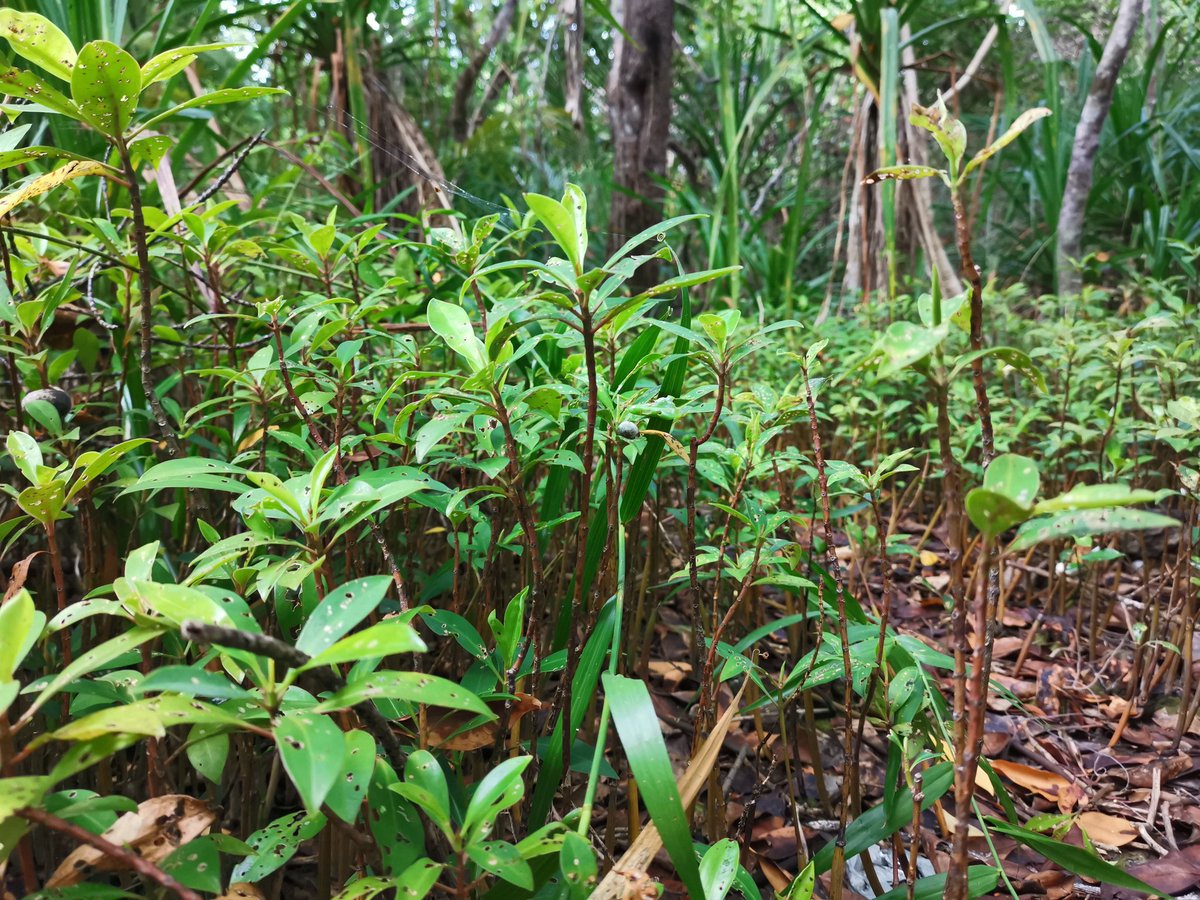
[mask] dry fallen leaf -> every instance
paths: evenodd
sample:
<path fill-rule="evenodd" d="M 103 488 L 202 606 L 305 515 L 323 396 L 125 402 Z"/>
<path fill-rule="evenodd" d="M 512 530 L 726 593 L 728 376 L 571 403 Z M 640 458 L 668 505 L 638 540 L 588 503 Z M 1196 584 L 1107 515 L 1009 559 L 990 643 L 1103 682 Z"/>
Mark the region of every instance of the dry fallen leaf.
<path fill-rule="evenodd" d="M 1181 754 L 1172 758 L 1147 764 L 1129 769 L 1127 775 L 1129 784 L 1135 787 L 1148 788 L 1154 786 L 1155 770 L 1159 770 L 1159 783 L 1162 784 L 1181 776 L 1192 769 L 1192 760 L 1187 754 Z"/>
<path fill-rule="evenodd" d="M 215 899 L 218 900 L 265 900 L 265 896 L 259 888 L 252 884 L 243 882 L 230 884 L 229 890 Z"/>
<path fill-rule="evenodd" d="M 948 811 L 943 811 L 943 815 L 946 823 L 951 833 L 956 830 L 958 821 L 956 817 Z M 968 838 L 975 838 L 984 836 L 983 832 L 974 825 L 968 825 Z"/>
<path fill-rule="evenodd" d="M 1016 784 L 1045 798 L 1056 801 L 1063 812 L 1068 812 L 1085 799 L 1086 795 L 1081 787 L 1060 775 L 1022 764 L 1003 760 L 993 760 L 989 762 L 995 771 Z"/>
<path fill-rule="evenodd" d="M 771 887 L 778 893 L 786 891 L 794 879 L 790 874 L 776 863 L 769 859 L 756 854 L 759 866 Z"/>
<path fill-rule="evenodd" d="M 130 849 L 149 862 L 157 864 L 179 847 L 204 834 L 216 819 L 216 814 L 206 803 L 190 796 L 174 794 L 156 797 L 139 804 L 137 810 L 123 814 L 101 837 L 113 844 Z M 66 858 L 46 883 L 47 888 L 67 887 L 82 882 L 94 871 L 118 871 L 124 868 L 123 862 L 112 858 L 95 848 L 85 845 L 77 848 Z"/>
<path fill-rule="evenodd" d="M 1113 847 L 1120 847 L 1133 841 L 1139 836 L 1136 828 L 1128 821 L 1119 817 L 1093 811 L 1089 811 L 1080 814 L 1076 819 L 1076 823 L 1088 836 L 1094 842 Z"/>
<path fill-rule="evenodd" d="M 464 731 L 464 726 L 477 717 L 473 712 L 453 712 L 437 720 L 428 722 L 424 739 L 424 747 L 449 751 L 469 751 L 492 745 L 496 740 L 500 723 L 498 719 L 489 721 Z M 514 693 L 515 700 L 509 712 L 508 722 L 510 726 L 532 711 L 542 706 L 540 700 L 530 694 Z M 498 716 L 502 714 L 502 703 L 496 702 L 489 705 Z"/>

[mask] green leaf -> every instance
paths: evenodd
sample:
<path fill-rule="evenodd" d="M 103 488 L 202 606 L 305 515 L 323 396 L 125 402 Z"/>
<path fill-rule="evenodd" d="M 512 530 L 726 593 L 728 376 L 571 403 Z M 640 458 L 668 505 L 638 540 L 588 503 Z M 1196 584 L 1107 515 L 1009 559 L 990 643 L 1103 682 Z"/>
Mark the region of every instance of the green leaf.
<path fill-rule="evenodd" d="M 99 452 L 89 451 L 79 455 L 72 466 L 76 474 L 67 493 L 68 500 L 74 497 L 125 455 L 138 447 L 152 442 L 147 438 L 139 438 L 123 442 Z"/>
<path fill-rule="evenodd" d="M 972 490 L 966 497 L 966 508 L 973 524 L 983 533 L 993 537 L 1026 520 L 1032 512 L 1040 484 L 1040 476 L 1035 462 L 1030 458 L 1016 454 L 1003 454 L 992 461 L 985 473 L 983 487 Z"/>
<path fill-rule="evenodd" d="M 284 767 L 298 790 L 307 810 L 311 813 L 317 813 L 340 773 L 345 755 L 345 741 L 342 730 L 327 716 L 307 713 L 290 713 L 282 717 L 274 729 L 276 744 Z"/>
<path fill-rule="evenodd" d="M 471 372 L 476 374 L 487 366 L 486 352 L 482 343 L 475 334 L 466 310 L 459 306 L 435 298 L 429 301 L 427 309 L 427 319 L 432 330 L 442 338 L 451 349 L 466 361 Z"/>
<path fill-rule="evenodd" d="M 429 751 L 419 750 L 411 753 L 405 765 L 405 781 L 401 784 L 392 785 L 392 789 L 404 795 L 413 794 L 409 799 L 414 799 L 432 820 L 444 831 L 450 831 L 450 805 L 449 790 L 444 773 L 436 758 Z M 400 791 L 401 788 L 413 789 L 409 791 Z"/>
<path fill-rule="evenodd" d="M 571 198 L 572 209 L 550 197 L 534 193 L 526 193 L 524 196 L 527 204 L 539 222 L 548 230 L 558 246 L 562 249 L 577 275 L 582 273 L 583 255 L 586 251 L 586 228 L 582 243 L 576 228 L 577 218 L 574 197 Z M 568 195 L 564 195 L 564 201 L 568 201 Z"/>
<path fill-rule="evenodd" d="M 478 784 L 472 795 L 463 819 L 462 831 L 466 834 L 480 832 L 486 834 L 498 814 L 520 800 L 524 793 L 522 774 L 532 760 L 532 756 L 521 756 L 508 759 L 491 769 Z"/>
<path fill-rule="evenodd" d="M 805 867 L 782 894 L 780 900 L 811 900 L 815 887 L 816 875 L 814 863 L 811 859 Z"/>
<path fill-rule="evenodd" d="M 324 799 L 328 808 L 344 821 L 351 824 L 355 822 L 367 796 L 367 790 L 376 760 L 376 742 L 373 736 L 361 730 L 353 730 L 345 733 L 345 752 L 341 770 L 337 774 L 332 787 Z"/>
<path fill-rule="evenodd" d="M 995 866 L 968 866 L 968 897 L 983 897 L 991 894 L 999 882 L 1000 872 Z M 913 886 L 913 900 L 941 900 L 944 894 L 946 873 L 941 873 L 918 879 Z M 905 900 L 908 896 L 908 885 L 900 885 L 882 895 L 876 900 Z"/>
<path fill-rule="evenodd" d="M 92 41 L 82 46 L 70 75 L 72 98 L 85 120 L 106 136 L 115 137 L 122 134 L 130 124 L 136 108 L 141 89 L 140 69 L 133 57 L 117 45 L 107 41 Z"/>
<path fill-rule="evenodd" d="M 590 844 L 576 832 L 567 832 L 563 837 L 561 848 L 559 853 L 560 867 L 571 900 L 584 900 L 591 895 L 598 878 L 598 868 L 595 854 Z"/>
<path fill-rule="evenodd" d="M 191 99 L 165 111 L 140 124 L 138 128 L 138 133 L 149 129 L 185 110 L 245 101 L 271 95 L 286 94 L 284 89 L 261 87 L 242 87 L 214 91 Z"/>
<path fill-rule="evenodd" d="M 37 484 L 40 480 L 38 469 L 44 465 L 44 461 L 39 444 L 32 436 L 20 431 L 13 431 L 6 437 L 6 449 L 20 471 L 31 484 Z"/>
<path fill-rule="evenodd" d="M 205 623 L 229 627 L 237 627 L 232 619 L 216 601 L 198 589 L 176 584 L 160 583 L 134 578 L 118 579 L 118 595 L 127 600 L 125 588 L 136 597 L 147 612 L 156 613 L 177 628 L 187 619 L 196 619 Z"/>
<path fill-rule="evenodd" d="M 76 59 L 76 51 L 67 35 L 44 16 L 31 12 L 22 12 L 9 8 L 2 8 L 0 12 L 0 36 L 5 37 L 14 53 L 64 81 L 70 82 Z"/>
<path fill-rule="evenodd" d="M 605 672 L 602 682 L 612 710 L 613 720 L 651 820 L 657 828 L 673 863 L 691 896 L 703 898 L 704 892 L 692 844 L 690 828 L 654 708 L 645 685 L 642 681 Z"/>
<path fill-rule="evenodd" d="M 913 798 L 911 792 L 906 788 L 896 792 L 854 820 L 847 828 L 845 854 L 847 858 L 860 854 L 872 845 L 885 839 L 910 823 L 913 812 Z M 951 762 L 942 762 L 929 767 L 924 771 L 922 810 L 928 809 L 949 790 L 953 783 L 953 770 Z M 815 870 L 819 875 L 830 869 L 835 845 L 831 842 L 823 847 L 813 858 Z"/>
<path fill-rule="evenodd" d="M 27 100 L 46 111 L 66 116 L 76 120 L 80 120 L 80 113 L 68 98 L 41 78 L 28 71 L 11 67 L 0 67 L 0 93 Z M 9 105 L 6 110 L 20 110 L 22 107 Z"/>
<path fill-rule="evenodd" d="M 43 689 L 29 709 L 25 713 L 22 719 L 28 719 L 43 705 L 67 685 L 84 675 L 95 672 L 117 657 L 164 633 L 165 629 L 158 627 L 134 627 L 87 651 L 61 670 L 55 678 Z"/>
<path fill-rule="evenodd" d="M 1132 488 L 1123 484 L 1103 484 L 1099 485 L 1077 485 L 1067 492 L 1040 502 L 1035 506 L 1035 512 L 1039 514 L 1071 510 L 1119 507 L 1142 503 L 1153 502 L 1161 498 L 1162 494 L 1152 491 Z"/>
<path fill-rule="evenodd" d="M 219 785 L 230 750 L 230 739 L 227 733 L 209 724 L 200 723 L 193 726 L 189 732 L 185 748 L 188 760 L 198 773 L 215 784 Z"/>
<path fill-rule="evenodd" d="M 201 835 L 176 849 L 159 864 L 163 871 L 185 886 L 194 890 L 217 894 L 222 890 L 219 852 L 211 837 Z"/>
<path fill-rule="evenodd" d="M 401 653 L 423 653 L 428 649 L 413 627 L 406 622 L 394 618 L 382 621 L 362 631 L 344 638 L 315 656 L 298 671 L 304 671 L 321 666 L 364 659 L 375 659 Z"/>
<path fill-rule="evenodd" d="M 1062 512 L 1028 521 L 1021 526 L 1011 546 L 1012 550 L 1022 550 L 1041 542 L 1066 538 L 1078 538 L 1116 532 L 1178 527 L 1180 523 L 1171 517 L 1141 510 L 1122 508 L 1108 509 L 1084 509 Z"/>
<path fill-rule="evenodd" d="M 570 727 L 570 734 L 576 735 L 594 698 L 601 671 L 610 648 L 614 622 L 615 604 L 611 600 L 602 607 L 594 629 L 584 645 L 572 683 L 571 708 L 560 714 L 550 738 L 533 791 L 530 818 L 532 824 L 539 825 L 545 822 L 565 765 L 570 761 L 563 758 L 563 725 Z"/>
<path fill-rule="evenodd" d="M 370 814 L 365 818 L 380 851 L 382 871 L 390 875 L 398 875 L 425 854 L 425 838 L 424 825 L 414 806 L 392 789 L 400 783 L 395 773 L 385 759 L 377 756 L 368 788 L 368 802 Z"/>
<path fill-rule="evenodd" d="M 21 509 L 44 526 L 60 518 L 65 500 L 65 484 L 58 479 L 47 483 L 35 485 L 24 489 L 16 499 Z"/>
<path fill-rule="evenodd" d="M 350 707 L 367 700 L 390 699 L 441 707 L 466 710 L 488 716 L 488 720 L 496 718 L 495 714 L 473 693 L 453 682 L 437 676 L 413 672 L 384 671 L 371 674 L 359 680 L 353 681 L 313 709 L 320 711 L 330 711 Z"/>
<path fill-rule="evenodd" d="M 243 699 L 255 696 L 249 691 L 231 682 L 227 676 L 221 673 L 207 671 L 200 666 L 170 665 L 156 668 L 130 689 L 139 694 L 171 692 L 187 696 L 226 699 Z"/>
<path fill-rule="evenodd" d="M 17 667 L 31 648 L 45 623 L 45 616 L 37 611 L 29 591 L 21 587 L 14 596 L 0 607 L 0 655 L 0 683 L 11 681 Z"/>
<path fill-rule="evenodd" d="M 498 840 L 467 844 L 466 851 L 471 860 L 483 870 L 521 888 L 532 890 L 534 886 L 533 873 L 528 863 L 520 855 L 514 845 Z"/>
<path fill-rule="evenodd" d="M 151 84 L 167 79 L 182 71 L 194 61 L 199 54 L 239 46 L 239 44 L 232 42 L 184 46 L 163 52 L 153 57 L 141 67 L 141 79 L 143 89 Z"/>
<path fill-rule="evenodd" d="M 24 776 L 0 779 L 0 822 L 8 818 L 18 809 L 29 806 L 40 806 L 45 791 L 50 787 L 49 779 L 45 776 Z"/>
<path fill-rule="evenodd" d="M 736 842 L 729 839 L 723 839 L 712 845 L 704 854 L 699 866 L 700 879 L 703 886 L 705 900 L 724 900 L 732 885 L 736 876 L 739 864 L 740 847 Z"/>
<path fill-rule="evenodd" d="M 252 490 L 251 486 L 232 476 L 246 477 L 248 470 L 217 460 L 197 457 L 166 460 L 151 467 L 133 484 L 123 490 L 122 495 L 143 490 L 155 491 L 168 488 L 180 488 L 192 490 L 217 490 L 241 494 Z"/>
<path fill-rule="evenodd" d="M 940 96 L 938 102 L 931 109 L 914 104 L 910 120 L 912 124 L 931 133 L 951 165 L 951 173 L 957 172 L 966 148 L 966 130 L 961 122 L 949 114 Z"/>
<path fill-rule="evenodd" d="M 316 836 L 326 824 L 326 817 L 321 814 L 306 815 L 302 810 L 275 820 L 249 837 L 246 842 L 255 850 L 254 855 L 247 857 L 235 866 L 230 877 L 230 882 L 242 882 L 257 883 L 286 864 L 295 854 L 301 843 Z"/>
<path fill-rule="evenodd" d="M 348 582 L 329 592 L 309 617 L 296 641 L 296 648 L 309 656 L 315 656 L 330 647 L 375 610 L 386 594 L 392 579 L 388 576 L 372 576 Z"/>
<path fill-rule="evenodd" d="M 1104 861 L 1085 849 L 1061 842 L 1000 819 L 985 816 L 985 821 L 993 830 L 1011 837 L 1072 873 L 1101 882 L 1151 895 L 1163 897 L 1168 896 L 1117 867 Z"/>
<path fill-rule="evenodd" d="M 876 342 L 874 349 L 876 355 L 883 357 L 877 374 L 879 378 L 886 378 L 925 359 L 938 348 L 948 335 L 948 322 L 934 328 L 922 327 L 910 322 L 893 322 Z"/>

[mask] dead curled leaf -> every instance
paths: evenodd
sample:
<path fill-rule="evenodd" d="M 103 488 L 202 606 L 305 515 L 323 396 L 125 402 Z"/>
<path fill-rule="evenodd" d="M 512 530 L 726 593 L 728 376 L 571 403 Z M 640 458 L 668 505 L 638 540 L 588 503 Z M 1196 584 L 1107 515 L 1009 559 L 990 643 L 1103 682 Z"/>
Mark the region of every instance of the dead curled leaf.
<path fill-rule="evenodd" d="M 24 585 L 27 579 L 29 567 L 34 559 L 46 551 L 37 550 L 13 565 L 8 586 L 3 597 L 3 602 L 9 601 Z"/>
<path fill-rule="evenodd" d="M 1076 823 L 1093 842 L 1112 847 L 1121 847 L 1137 839 L 1138 833 L 1134 825 L 1122 818 L 1095 811 L 1089 811 L 1080 814 L 1076 819 Z"/>
<path fill-rule="evenodd" d="M 204 802 L 186 795 L 173 794 L 156 797 L 139 804 L 137 810 L 123 814 L 101 837 L 119 847 L 125 847 L 152 863 L 159 863 L 179 847 L 204 834 L 216 819 L 216 813 Z M 76 848 L 63 862 L 46 883 L 47 888 L 68 887 L 84 881 L 92 871 L 113 872 L 124 868 L 123 862 L 108 856 L 98 849 L 85 845 Z"/>

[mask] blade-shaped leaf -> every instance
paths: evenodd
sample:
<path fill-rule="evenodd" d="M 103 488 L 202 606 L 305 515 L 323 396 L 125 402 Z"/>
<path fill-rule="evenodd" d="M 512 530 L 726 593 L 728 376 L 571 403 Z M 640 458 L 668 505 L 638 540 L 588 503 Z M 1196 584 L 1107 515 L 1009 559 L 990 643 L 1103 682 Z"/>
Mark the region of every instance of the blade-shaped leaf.
<path fill-rule="evenodd" d="M 604 688 L 612 710 L 613 720 L 648 812 L 677 871 L 692 897 L 703 897 L 704 893 L 692 843 L 689 823 L 683 808 L 675 775 L 673 771 L 653 705 L 643 681 L 607 673 L 603 677 Z"/>

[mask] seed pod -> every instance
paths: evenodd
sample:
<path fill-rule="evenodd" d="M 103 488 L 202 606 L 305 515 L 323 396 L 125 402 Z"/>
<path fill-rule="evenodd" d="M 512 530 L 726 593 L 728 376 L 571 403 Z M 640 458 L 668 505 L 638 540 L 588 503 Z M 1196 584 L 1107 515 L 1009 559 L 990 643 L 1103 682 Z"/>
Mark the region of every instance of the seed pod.
<path fill-rule="evenodd" d="M 618 424 L 616 431 L 621 438 L 628 440 L 637 439 L 640 435 L 640 430 L 637 424 L 631 421 L 624 421 Z"/>
<path fill-rule="evenodd" d="M 31 403 L 38 401 L 47 402 L 55 408 L 61 418 L 65 418 L 70 412 L 73 406 L 73 400 L 68 392 L 56 387 L 52 387 L 31 391 L 23 397 L 21 404 L 23 409 L 27 409 Z"/>

